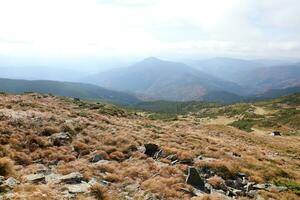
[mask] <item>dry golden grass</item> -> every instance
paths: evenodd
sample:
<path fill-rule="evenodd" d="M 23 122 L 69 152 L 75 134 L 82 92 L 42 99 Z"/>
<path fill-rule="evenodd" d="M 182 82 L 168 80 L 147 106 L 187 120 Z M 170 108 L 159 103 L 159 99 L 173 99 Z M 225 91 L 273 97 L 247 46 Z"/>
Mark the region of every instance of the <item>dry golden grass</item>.
<path fill-rule="evenodd" d="M 5 158 L 0 158 L 0 172 L 9 176 L 13 175 L 12 169 L 17 168 L 15 177 L 21 177 L 30 173 L 34 173 L 37 169 L 33 161 L 37 162 L 46 166 L 55 166 L 55 172 L 61 174 L 76 172 L 82 173 L 86 182 L 94 177 L 112 182 L 107 187 L 95 186 L 91 193 L 78 195 L 76 199 L 123 199 L 127 195 L 141 200 L 145 195 L 152 195 L 165 199 L 192 199 L 191 193 L 186 192 L 185 176 L 188 166 L 183 164 L 171 165 L 171 161 L 165 157 L 155 160 L 145 155 L 140 149 L 145 143 L 155 143 L 161 148 L 166 156 L 173 155 L 179 160 L 190 160 L 200 155 L 216 159 L 209 161 L 197 161 L 193 164 L 200 168 L 209 168 L 216 171 L 218 176 L 224 179 L 233 177 L 238 172 L 243 172 L 249 175 L 250 180 L 259 183 L 267 181 L 271 182 L 279 178 L 284 178 L 299 182 L 300 178 L 299 168 L 300 164 L 300 138 L 296 136 L 284 137 L 274 137 L 253 133 L 247 133 L 222 124 L 200 124 L 195 118 L 191 117 L 176 121 L 165 122 L 157 120 L 153 121 L 142 116 L 130 115 L 126 117 L 119 117 L 107 114 L 102 114 L 87 103 L 74 103 L 70 99 L 33 94 L 29 95 L 0 95 L 0 114 L 5 113 L 0 122 L 0 156 Z M 32 194 L 45 194 L 46 199 L 62 199 L 61 192 L 58 186 L 54 187 L 21 183 L 15 192 L 19 199 L 23 195 L 24 199 L 40 199 Z M 72 142 L 59 146 L 52 146 L 47 137 L 62 131 L 66 131 L 72 134 Z M 283 193 L 263 193 L 262 195 L 278 200 L 289 199 L 293 200 L 299 198 L 291 192 Z M 107 162 L 93 163 L 89 161 L 95 154 L 100 154 Z M 221 178 L 213 177 L 208 180 L 211 185 L 223 185 Z M 203 197 L 192 197 L 196 199 L 218 200 L 220 197 L 208 195 Z M 125 188 L 136 186 L 132 193 L 124 194 Z M 234 156 L 235 152 L 241 156 Z"/>
<path fill-rule="evenodd" d="M 5 177 L 14 175 L 15 174 L 13 161 L 11 159 L 4 157 L 2 158 L 0 158 L 0 176 L 5 176 Z"/>

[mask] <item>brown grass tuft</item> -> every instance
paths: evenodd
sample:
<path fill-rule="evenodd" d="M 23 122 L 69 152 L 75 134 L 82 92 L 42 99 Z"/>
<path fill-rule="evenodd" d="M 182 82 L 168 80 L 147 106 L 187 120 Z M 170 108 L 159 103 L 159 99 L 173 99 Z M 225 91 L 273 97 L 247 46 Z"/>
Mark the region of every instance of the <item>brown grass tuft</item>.
<path fill-rule="evenodd" d="M 90 188 L 91 194 L 98 200 L 108 200 L 110 199 L 107 193 L 107 188 L 106 188 L 98 183 L 93 185 Z"/>
<path fill-rule="evenodd" d="M 14 171 L 13 167 L 14 165 L 12 160 L 6 157 L 2 158 L 0 158 L 0 175 L 3 176 L 10 176 L 14 175 L 15 172 Z"/>

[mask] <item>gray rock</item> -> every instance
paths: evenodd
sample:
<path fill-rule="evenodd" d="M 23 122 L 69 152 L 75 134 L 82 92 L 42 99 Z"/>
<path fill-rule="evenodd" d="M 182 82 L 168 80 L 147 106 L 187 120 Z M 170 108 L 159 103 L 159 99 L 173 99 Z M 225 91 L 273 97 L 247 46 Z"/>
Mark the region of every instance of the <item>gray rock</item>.
<path fill-rule="evenodd" d="M 89 191 L 90 185 L 88 183 L 84 182 L 83 182 L 79 184 L 76 184 L 66 185 L 66 187 L 70 193 L 87 193 Z"/>
<path fill-rule="evenodd" d="M 57 146 L 61 146 L 69 143 L 73 140 L 72 139 L 71 135 L 67 132 L 60 132 L 62 133 L 57 133 L 50 136 L 50 140 L 53 144 L 53 145 Z"/>
<path fill-rule="evenodd" d="M 60 177 L 60 181 L 68 184 L 76 184 L 81 183 L 81 182 L 83 179 L 83 177 L 81 173 L 77 172 L 73 172 L 69 174 L 64 176 Z"/>
<path fill-rule="evenodd" d="M 45 182 L 48 184 L 56 184 L 60 182 L 61 180 L 62 175 L 53 173 L 51 173 L 45 176 Z"/>
<path fill-rule="evenodd" d="M 12 177 L 10 177 L 6 180 L 5 180 L 3 185 L 8 187 L 12 189 L 19 184 L 20 184 L 20 181 L 19 181 Z"/>
<path fill-rule="evenodd" d="M 196 168 L 192 167 L 189 167 L 188 170 L 188 174 L 186 179 L 186 183 L 191 185 L 196 188 L 202 191 L 206 190 L 205 189 L 205 182 L 203 178 L 201 178 Z"/>
<path fill-rule="evenodd" d="M 0 176 L 0 185 L 3 184 L 4 180 L 5 182 L 5 177 L 4 176 Z"/>
<path fill-rule="evenodd" d="M 246 195 L 252 198 L 255 198 L 257 195 L 257 191 L 255 190 L 251 190 L 247 192 L 246 191 Z"/>
<path fill-rule="evenodd" d="M 37 173 L 39 174 L 32 174 L 28 175 L 25 177 L 26 181 L 32 182 L 35 183 L 44 182 L 45 184 L 45 174 L 41 173 Z"/>
<path fill-rule="evenodd" d="M 259 190 L 274 191 L 278 192 L 282 192 L 287 190 L 287 187 L 281 186 L 277 186 L 273 184 L 266 183 L 264 184 L 259 184 L 253 185 L 253 188 Z"/>
<path fill-rule="evenodd" d="M 89 161 L 93 163 L 95 163 L 101 160 L 104 160 L 104 158 L 101 154 L 97 154 L 95 155 L 91 158 L 90 159 Z"/>

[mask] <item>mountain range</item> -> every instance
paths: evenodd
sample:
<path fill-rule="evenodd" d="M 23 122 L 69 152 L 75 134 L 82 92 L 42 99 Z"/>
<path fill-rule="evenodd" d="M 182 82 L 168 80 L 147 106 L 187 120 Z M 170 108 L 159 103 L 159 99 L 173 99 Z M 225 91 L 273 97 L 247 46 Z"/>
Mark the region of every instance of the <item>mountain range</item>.
<path fill-rule="evenodd" d="M 102 73 L 89 77 L 86 81 L 103 86 L 104 87 L 116 90 L 133 92 L 138 95 L 144 95 L 154 99 L 169 100 L 177 101 L 198 100 L 205 99 L 206 96 L 212 93 L 221 92 L 221 91 L 229 95 L 235 96 L 238 94 L 242 93 L 242 89 L 238 84 L 220 79 L 206 73 L 200 71 L 182 63 L 166 61 L 151 57 L 139 62 L 127 68 L 116 69 Z"/>
<path fill-rule="evenodd" d="M 116 103 L 129 104 L 133 104 L 143 101 L 154 101 L 158 100 L 173 101 L 207 101 L 225 103 L 239 102 L 257 99 L 272 98 L 297 92 L 300 92 L 300 63 L 287 61 L 267 60 L 248 60 L 218 57 L 204 60 L 182 63 L 163 60 L 154 57 L 150 57 L 129 66 L 121 68 L 117 68 L 91 75 L 83 73 L 79 75 L 76 71 L 72 75 L 72 71 L 60 71 L 59 76 L 66 74 L 66 77 L 77 77 L 74 82 L 45 81 L 39 80 L 31 81 L 19 79 L 26 79 L 30 75 L 30 71 L 22 73 L 18 72 L 10 71 L 6 68 L 1 68 L 2 73 L 2 77 L 9 77 L 16 78 L 12 74 L 18 74 L 18 79 L 0 79 L 0 91 L 16 93 L 31 92 L 52 93 L 56 95 L 76 97 L 86 99 L 97 99 Z M 54 70 L 51 75 L 55 75 Z"/>

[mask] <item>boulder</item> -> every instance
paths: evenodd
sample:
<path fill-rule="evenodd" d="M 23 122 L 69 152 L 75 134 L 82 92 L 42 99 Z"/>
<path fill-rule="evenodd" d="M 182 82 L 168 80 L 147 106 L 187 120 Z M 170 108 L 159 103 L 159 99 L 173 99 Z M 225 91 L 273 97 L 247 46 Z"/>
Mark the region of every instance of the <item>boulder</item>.
<path fill-rule="evenodd" d="M 73 172 L 67 175 L 63 175 L 65 176 L 60 177 L 60 181 L 68 184 L 76 184 L 81 183 L 81 182 L 83 179 L 83 177 L 81 173 L 77 172 Z"/>
<path fill-rule="evenodd" d="M 39 174 L 32 174 L 28 175 L 25 177 L 26 181 L 32 182 L 35 183 L 44 182 L 45 184 L 45 174 L 41 173 L 37 173 Z"/>
<path fill-rule="evenodd" d="M 66 187 L 70 193 L 87 193 L 89 191 L 90 185 L 88 183 L 84 182 L 83 182 L 79 184 L 76 184 L 66 185 Z"/>
<path fill-rule="evenodd" d="M 149 156 L 151 157 L 155 157 L 153 156 L 160 150 L 158 146 L 158 145 L 150 143 L 146 144 L 144 144 L 145 150 L 145 152 L 144 153 Z"/>
<path fill-rule="evenodd" d="M 202 191 L 205 191 L 205 182 L 203 178 L 201 178 L 196 168 L 192 167 L 189 167 L 188 170 L 188 174 L 186 179 L 186 183 L 191 185 L 196 188 Z"/>
<path fill-rule="evenodd" d="M 60 132 L 62 133 L 57 133 L 50 136 L 50 140 L 53 144 L 55 146 L 61 146 L 69 143 L 73 140 L 72 139 L 71 135 L 67 132 Z"/>

